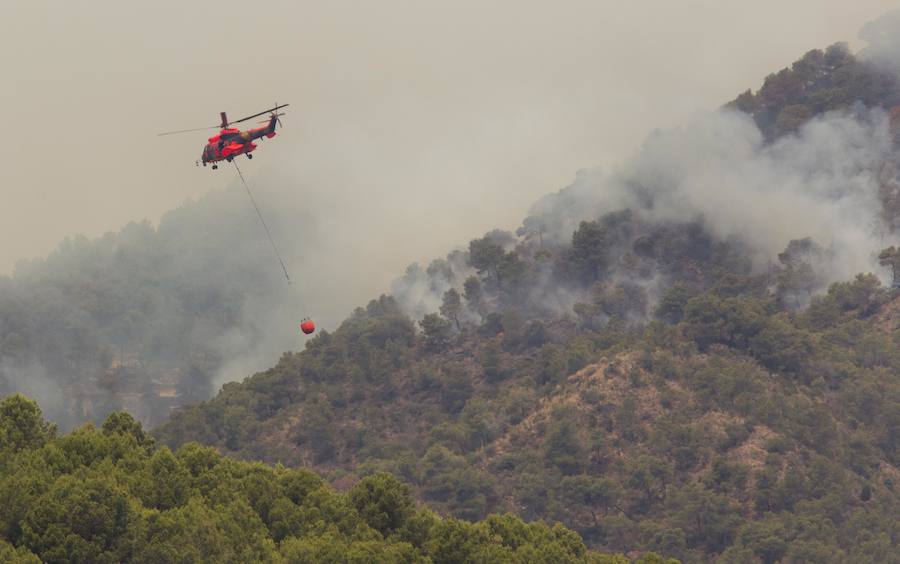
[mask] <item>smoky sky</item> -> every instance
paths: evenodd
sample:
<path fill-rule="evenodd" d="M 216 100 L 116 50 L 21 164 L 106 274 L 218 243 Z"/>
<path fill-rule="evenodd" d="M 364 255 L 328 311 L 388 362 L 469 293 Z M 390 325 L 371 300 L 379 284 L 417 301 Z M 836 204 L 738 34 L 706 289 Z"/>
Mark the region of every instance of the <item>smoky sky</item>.
<path fill-rule="evenodd" d="M 4 133 L 0 138 L 0 272 L 11 272 L 16 259 L 47 254 L 63 237 L 79 232 L 93 237 L 135 219 L 156 221 L 165 211 L 211 191 L 235 186 L 234 170 L 194 167 L 207 134 L 155 137 L 159 131 L 216 124 L 223 109 L 233 118 L 254 113 L 276 102 L 292 103 L 277 138 L 264 143 L 253 161 L 240 161 L 264 211 L 296 212 L 296 222 L 308 222 L 311 250 L 291 274 L 332 318 L 386 289 L 411 261 L 427 261 L 495 227 L 515 228 L 534 200 L 569 183 L 579 168 L 610 166 L 633 154 L 651 129 L 676 127 L 734 97 L 810 50 L 842 40 L 854 41 L 859 27 L 897 5 L 888 1 L 707 2 L 422 2 L 392 0 L 380 2 L 153 2 L 7 2 L 0 28 Z"/>

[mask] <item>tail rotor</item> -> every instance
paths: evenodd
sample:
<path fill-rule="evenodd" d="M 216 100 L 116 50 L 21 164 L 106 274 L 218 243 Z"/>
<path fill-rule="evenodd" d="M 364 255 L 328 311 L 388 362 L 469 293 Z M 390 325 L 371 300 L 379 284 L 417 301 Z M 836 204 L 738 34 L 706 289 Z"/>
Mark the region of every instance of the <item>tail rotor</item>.
<path fill-rule="evenodd" d="M 270 123 L 272 118 L 275 118 L 277 126 L 284 127 L 279 117 L 286 114 L 283 112 L 277 112 L 277 108 L 284 106 L 279 106 L 276 101 L 275 107 L 269 113 L 269 119 L 257 122 L 263 124 Z"/>
<path fill-rule="evenodd" d="M 271 116 L 275 117 L 277 125 L 283 127 L 282 122 L 281 124 L 280 116 L 285 115 L 284 113 L 276 113 L 276 111 L 272 111 L 274 112 L 271 112 Z M 276 109 L 280 106 L 278 104 L 277 102 L 273 105 Z"/>

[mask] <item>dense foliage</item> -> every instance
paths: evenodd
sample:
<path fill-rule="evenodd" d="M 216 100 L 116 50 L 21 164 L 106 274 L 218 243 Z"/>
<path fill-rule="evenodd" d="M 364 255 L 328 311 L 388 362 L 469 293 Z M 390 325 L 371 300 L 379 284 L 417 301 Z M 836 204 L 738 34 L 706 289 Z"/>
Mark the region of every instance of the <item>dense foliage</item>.
<path fill-rule="evenodd" d="M 891 72 L 854 56 L 846 44 L 836 44 L 825 50 L 812 50 L 790 67 L 769 75 L 757 93 L 747 91 L 734 100 L 730 105 L 752 115 L 763 133 L 770 139 L 796 131 L 801 125 L 813 117 L 830 111 L 845 110 L 856 104 L 872 107 L 890 108 L 900 103 L 897 88 L 897 79 Z"/>
<path fill-rule="evenodd" d="M 0 402 L 0 561 L 21 563 L 36 562 L 207 562 L 386 563 L 517 562 L 627 564 L 627 557 L 589 553 L 577 534 L 557 524 L 529 523 L 511 515 L 493 515 L 477 523 L 442 518 L 414 503 L 407 487 L 389 474 L 376 473 L 358 482 L 345 493 L 337 493 L 311 471 L 237 461 L 221 456 L 213 449 L 190 443 L 175 452 L 159 447 L 126 412 L 113 412 L 99 429 L 87 425 L 59 438 L 44 420 L 35 402 L 16 394 Z M 650 553 L 637 561 L 646 564 L 665 564 L 661 558 Z"/>
<path fill-rule="evenodd" d="M 358 310 L 333 333 L 322 332 L 299 354 L 285 354 L 274 368 L 223 388 L 213 400 L 177 412 L 156 436 L 173 447 L 193 439 L 243 458 L 315 466 L 338 484 L 387 470 L 408 482 L 416 496 L 441 512 L 465 519 L 481 519 L 495 511 L 512 511 L 527 519 L 558 519 L 581 533 L 588 545 L 612 551 L 653 550 L 689 561 L 756 562 L 891 562 L 900 544 L 900 410 L 899 301 L 871 273 L 828 286 L 825 279 L 834 255 L 810 238 L 790 241 L 775 263 L 754 268 L 754 251 L 741 239 L 717 237 L 702 218 L 663 220 L 653 215 L 654 195 L 645 185 L 633 186 L 643 205 L 577 221 L 568 238 L 557 237 L 555 227 L 583 212 L 576 191 L 564 190 L 526 220 L 516 235 L 494 231 L 422 269 L 413 265 L 392 293 Z M 791 134 L 784 108 L 810 103 L 808 117 L 855 104 L 889 106 L 897 101 L 895 85 L 839 47 L 807 55 L 792 68 L 769 79 L 759 93 L 742 95 L 736 105 L 753 114 L 768 139 Z M 775 95 L 777 84 L 802 84 L 802 89 L 782 99 Z M 882 264 L 892 265 L 892 250 L 882 253 Z"/>
<path fill-rule="evenodd" d="M 360 476 L 387 469 L 410 482 L 420 497 L 442 511 L 473 520 L 498 510 L 515 511 L 525 517 L 559 519 L 580 532 L 590 544 L 612 550 L 650 549 L 694 561 L 716 553 L 736 558 L 747 552 L 770 562 L 786 556 L 793 562 L 822 554 L 835 561 L 886 560 L 896 549 L 900 531 L 894 518 L 900 511 L 900 396 L 898 338 L 892 331 L 900 308 L 872 276 L 834 286 L 802 313 L 784 313 L 772 297 L 732 296 L 723 288 L 688 297 L 678 292 L 666 304 L 681 320 L 676 326 L 655 322 L 643 328 L 564 329 L 521 322 L 512 311 L 499 315 L 500 332 L 485 323 L 456 334 L 440 353 L 386 298 L 372 303 L 333 334 L 322 334 L 302 354 L 285 356 L 277 366 L 240 384 L 227 385 L 215 400 L 179 413 L 158 435 L 170 444 L 195 438 L 247 458 L 313 464 L 340 480 L 347 471 Z"/>
<path fill-rule="evenodd" d="M 659 213 L 670 178 L 651 162 L 646 176 L 620 178 L 634 205 L 597 213 L 586 205 L 587 180 L 544 199 L 514 234 L 495 230 L 423 268 L 413 264 L 391 293 L 356 310 L 335 332 L 320 332 L 301 353 L 285 353 L 275 367 L 225 387 L 210 401 L 179 409 L 151 438 L 132 417 L 115 409 L 132 405 L 144 421 L 165 415 L 171 406 L 208 397 L 214 372 L 228 359 L 260 345 L 265 335 L 247 314 L 247 303 L 272 313 L 286 303 L 252 216 L 234 216 L 233 191 L 175 211 L 157 227 L 139 223 L 96 240 L 70 239 L 49 259 L 20 264 L 13 276 L 0 278 L 0 395 L 27 385 L 65 399 L 50 409 L 62 424 L 107 418 L 100 429 L 86 425 L 61 438 L 30 400 L 13 395 L 0 402 L 0 561 L 117 561 L 461 562 L 622 562 L 628 559 L 588 553 L 584 545 L 614 552 L 653 551 L 689 561 L 754 562 L 891 562 L 900 551 L 900 354 L 900 300 L 871 274 L 828 285 L 834 250 L 810 239 L 793 240 L 764 268 L 747 240 L 719 235 L 700 214 Z M 809 54 L 729 105 L 752 116 L 758 141 L 773 151 L 811 120 L 830 112 L 850 116 L 860 108 L 890 109 L 900 103 L 896 80 L 838 46 Z M 881 221 L 894 236 L 900 227 L 900 160 L 896 147 L 870 160 Z M 877 258 L 897 276 L 898 250 L 889 246 Z"/>

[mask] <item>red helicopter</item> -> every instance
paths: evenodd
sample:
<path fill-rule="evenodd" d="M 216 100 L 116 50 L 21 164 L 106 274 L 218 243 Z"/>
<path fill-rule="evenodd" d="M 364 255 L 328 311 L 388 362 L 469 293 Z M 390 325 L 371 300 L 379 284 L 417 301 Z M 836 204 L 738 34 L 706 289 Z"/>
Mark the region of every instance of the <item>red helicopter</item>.
<path fill-rule="evenodd" d="M 276 125 L 281 125 L 279 117 L 285 113 L 276 113 L 280 109 L 286 107 L 290 104 L 279 105 L 276 103 L 275 107 L 234 121 L 229 122 L 225 112 L 220 112 L 221 120 L 221 125 L 183 130 L 172 131 L 158 134 L 160 136 L 219 128 L 222 130 L 216 135 L 208 139 L 208 143 L 204 148 L 201 158 L 197 163 L 198 167 L 201 161 L 204 167 L 210 162 L 213 170 L 218 168 L 217 162 L 224 160 L 230 163 L 236 155 L 246 154 L 248 159 L 252 159 L 252 152 L 258 147 L 253 141 L 257 139 L 274 137 Z M 258 128 L 241 131 L 230 126 L 265 114 L 270 112 L 270 117 L 266 126 Z"/>
<path fill-rule="evenodd" d="M 208 139 L 208 143 L 204 148 L 201 158 L 204 168 L 208 163 L 212 163 L 212 169 L 218 169 L 217 162 L 224 160 L 232 163 L 234 157 L 245 153 L 248 159 L 252 159 L 252 152 L 258 147 L 253 141 L 257 139 L 274 137 L 276 125 L 281 125 L 279 117 L 285 114 L 277 112 L 290 104 L 276 104 L 273 108 L 230 122 L 225 112 L 221 112 L 221 125 L 215 126 L 173 131 L 158 134 L 159 136 L 218 128 L 222 129 L 218 134 Z M 288 284 L 292 283 L 283 261 L 264 219 L 254 199 L 249 187 L 235 162 L 235 167 L 254 206 L 274 252 L 281 266 Z M 229 126 L 266 114 L 271 114 L 266 126 L 244 131 Z M 306 335 L 310 335 L 316 331 L 316 326 L 313 320 L 305 316 L 299 325 L 302 332 Z"/>

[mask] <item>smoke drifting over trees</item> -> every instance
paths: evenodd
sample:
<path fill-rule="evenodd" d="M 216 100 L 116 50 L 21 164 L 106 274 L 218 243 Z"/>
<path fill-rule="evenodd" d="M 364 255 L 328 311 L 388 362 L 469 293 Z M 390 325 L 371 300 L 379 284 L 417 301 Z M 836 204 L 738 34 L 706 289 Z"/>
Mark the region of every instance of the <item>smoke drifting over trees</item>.
<path fill-rule="evenodd" d="M 283 354 L 273 367 L 232 383 L 297 344 L 295 323 L 304 313 L 337 312 L 347 304 L 330 286 L 355 283 L 342 264 L 382 217 L 361 221 L 366 204 L 348 212 L 333 198 L 334 221 L 276 170 L 259 176 L 273 233 L 300 285 L 289 289 L 240 187 L 216 193 L 169 213 L 158 225 L 134 224 L 97 240 L 70 239 L 49 259 L 21 264 L 14 276 L 0 280 L 0 393 L 21 390 L 38 395 L 64 427 L 124 406 L 149 423 L 162 420 L 173 406 L 190 402 L 154 431 L 157 439 L 173 447 L 197 440 L 232 456 L 314 466 L 344 484 L 386 470 L 402 477 L 420 500 L 462 519 L 480 519 L 497 510 L 567 522 L 593 546 L 617 550 L 656 550 L 690 561 L 768 561 L 887 560 L 896 553 L 900 427 L 900 297 L 878 281 L 898 269 L 897 233 L 900 214 L 899 90 L 890 64 L 892 45 L 875 26 L 871 50 L 856 58 L 842 45 L 811 52 L 721 109 L 670 131 L 654 132 L 636 155 L 615 169 L 580 171 L 572 185 L 537 202 L 515 233 L 493 230 L 427 265 L 412 265 L 385 295 L 356 310 L 334 331 L 320 331 L 300 353 Z M 115 413 L 100 432 L 87 427 L 59 440 L 28 401 L 14 397 L 6 402 L 13 453 L 21 449 L 19 428 L 33 428 L 38 450 L 61 461 L 59 448 L 96 453 L 99 443 L 148 445 L 149 437 L 129 417 Z M 268 528 L 278 516 L 269 510 L 282 468 L 261 482 L 248 474 L 248 501 Z M 4 490 L 20 509 L 40 492 L 16 478 Z M 295 522 L 318 522 L 319 506 L 306 506 Z M 44 550 L 19 535 L 15 519 L 8 528 L 16 545 Z M 348 497 L 371 500 L 372 477 Z M 34 453 L 9 463 L 48 468 Z M 236 475 L 262 472 L 228 461 Z M 181 448 L 177 457 L 196 457 L 195 445 Z M 363 502 L 358 513 L 384 521 Z M 399 241 L 422 234 L 401 231 Z"/>
<path fill-rule="evenodd" d="M 897 261 L 898 165 L 896 86 L 892 75 L 837 46 L 812 52 L 714 114 L 699 117 L 677 130 L 653 133 L 637 155 L 612 172 L 581 171 L 572 185 L 539 201 L 515 234 L 494 230 L 426 266 L 412 265 L 387 295 L 359 308 L 333 332 L 321 332 L 302 352 L 284 355 L 274 367 L 225 388 L 209 401 L 178 410 L 155 434 L 172 447 L 192 441 L 213 445 L 232 456 L 314 466 L 341 479 L 386 469 L 406 479 L 422 501 L 457 517 L 476 520 L 494 511 L 513 510 L 528 519 L 559 519 L 576 529 L 590 545 L 610 549 L 657 550 L 687 562 L 885 560 L 895 553 L 900 390 L 897 383 L 900 297 L 883 285 Z"/>
<path fill-rule="evenodd" d="M 860 54 L 862 58 L 892 71 L 900 77 L 900 8 L 887 13 L 867 24 L 860 30 L 859 37 L 868 43 L 868 47 Z"/>
<path fill-rule="evenodd" d="M 253 370 L 260 354 L 270 359 L 291 347 L 303 298 L 288 290 L 242 191 L 232 189 L 189 203 L 165 215 L 156 229 L 148 223 L 131 223 L 120 231 L 91 241 L 81 237 L 66 240 L 49 258 L 19 263 L 14 275 L 0 281 L 0 393 L 22 391 L 42 400 L 50 417 L 66 426 L 101 417 L 113 409 L 126 407 L 147 422 L 161 422 L 172 405 L 205 399 L 224 381 Z M 276 235 L 282 235 L 283 220 L 276 222 Z"/>
<path fill-rule="evenodd" d="M 745 276 L 765 276 L 770 287 L 775 288 L 777 271 L 796 269 L 798 259 L 811 271 L 804 284 L 806 297 L 798 302 L 796 288 L 784 289 L 792 303 L 806 303 L 814 292 L 823 291 L 830 282 L 847 279 L 859 272 L 887 273 L 878 263 L 878 252 L 897 237 L 900 188 L 896 142 L 900 99 L 897 79 L 881 65 L 888 55 L 895 57 L 886 34 L 859 60 L 842 44 L 810 52 L 789 68 L 769 76 L 757 94 L 748 91 L 719 111 L 697 117 L 679 129 L 651 133 L 638 153 L 613 171 L 581 170 L 572 185 L 535 203 L 515 238 L 502 244 L 535 267 L 529 269 L 531 301 L 553 311 L 571 312 L 574 301 L 585 299 L 585 291 L 598 279 L 621 288 L 638 285 L 649 300 L 630 313 L 640 319 L 653 309 L 666 287 L 685 278 L 684 260 L 708 260 L 716 253 L 732 253 L 731 272 Z M 413 268 L 395 288 L 395 295 L 413 316 L 435 310 L 441 295 L 452 285 L 459 289 L 471 268 L 484 261 L 482 247 L 493 235 L 471 243 L 468 258 L 455 252 L 447 262 L 437 261 L 426 270 Z M 822 251 L 785 263 L 779 259 L 792 242 L 806 239 Z M 781 272 L 781 280 L 799 280 Z M 463 268 L 437 268 L 462 263 Z"/>
<path fill-rule="evenodd" d="M 889 15 L 862 31 L 871 44 L 859 60 L 841 45 L 807 54 L 791 68 L 770 76 L 758 93 L 747 92 L 719 112 L 697 117 L 679 129 L 651 134 L 639 152 L 615 170 L 580 170 L 571 186 L 538 201 L 515 234 L 493 231 L 425 267 L 414 265 L 389 289 L 406 313 L 417 319 L 443 311 L 455 330 L 466 324 L 497 324 L 496 312 L 513 309 L 527 319 L 551 313 L 593 327 L 617 318 L 629 322 L 645 321 L 665 305 L 667 315 L 679 316 L 677 290 L 691 296 L 728 276 L 778 291 L 785 304 L 797 307 L 831 283 L 868 270 L 888 275 L 878 262 L 878 251 L 894 242 L 900 201 L 892 106 L 900 102 L 890 67 L 899 58 L 890 32 L 897 18 Z M 96 240 L 71 239 L 45 260 L 20 264 L 13 276 L 0 279 L 0 392 L 22 391 L 38 397 L 52 419 L 67 425 L 125 406 L 149 424 L 163 420 L 170 406 L 207 397 L 221 384 L 268 366 L 282 352 L 299 347 L 295 323 L 307 313 L 333 327 L 351 307 L 344 289 L 356 282 L 342 262 L 352 259 L 373 220 L 360 221 L 368 210 L 348 210 L 347 201 L 299 191 L 289 172 L 270 169 L 249 180 L 267 188 L 262 206 L 298 285 L 287 288 L 250 206 L 237 185 L 168 213 L 157 227 L 137 223 Z M 791 243 L 808 238 L 821 251 L 780 259 Z M 377 264 L 377 253 L 364 264 Z"/>

